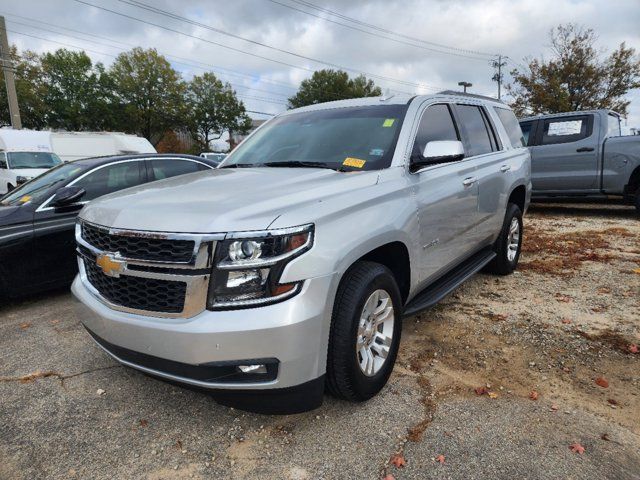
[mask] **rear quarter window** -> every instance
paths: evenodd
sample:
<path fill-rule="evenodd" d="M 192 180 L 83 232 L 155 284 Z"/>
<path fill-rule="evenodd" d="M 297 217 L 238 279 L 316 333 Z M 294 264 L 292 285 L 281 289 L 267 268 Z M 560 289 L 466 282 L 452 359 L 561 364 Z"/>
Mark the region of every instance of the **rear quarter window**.
<path fill-rule="evenodd" d="M 524 137 L 523 131 L 513 111 L 505 108 L 493 107 L 500 120 L 509 138 L 511 145 L 515 148 L 526 146 L 528 139 L 528 135 L 531 128 L 531 123 L 528 124 L 527 138 Z"/>

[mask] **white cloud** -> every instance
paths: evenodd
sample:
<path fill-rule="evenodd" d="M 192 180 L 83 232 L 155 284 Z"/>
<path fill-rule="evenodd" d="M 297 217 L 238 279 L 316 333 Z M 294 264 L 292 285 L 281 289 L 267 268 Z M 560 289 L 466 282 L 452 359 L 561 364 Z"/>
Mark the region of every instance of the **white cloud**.
<path fill-rule="evenodd" d="M 239 53 L 93 8 L 71 0 L 52 2 L 40 0 L 7 2 L 0 9 L 7 17 L 8 30 L 36 35 L 52 41 L 46 41 L 9 33 L 11 41 L 24 48 L 42 51 L 61 47 L 56 41 L 84 47 L 93 58 L 108 64 L 113 58 L 95 51 L 115 55 L 129 44 L 155 48 L 164 53 L 184 58 L 201 68 L 182 64 L 172 57 L 175 67 L 188 77 L 212 66 L 220 77 L 238 86 L 238 94 L 284 102 L 299 82 L 311 74 L 306 69 L 322 68 L 321 64 L 275 51 L 130 6 L 116 0 L 87 0 L 104 7 L 216 42 L 301 67 L 297 69 Z M 561 23 L 574 22 L 594 29 L 599 37 L 598 45 L 604 50 L 612 50 L 621 42 L 640 50 L 640 9 L 636 0 L 621 0 L 614 2 L 595 0 L 476 1 L 364 0 L 345 2 L 338 0 L 309 0 L 315 4 L 396 32 L 438 43 L 469 50 L 504 53 L 519 64 L 526 57 L 549 55 L 547 34 L 551 28 Z M 299 54 L 382 76 L 428 85 L 422 92 L 430 92 L 437 88 L 457 88 L 457 81 L 466 80 L 474 83 L 473 92 L 495 94 L 497 87 L 491 79 L 494 72 L 488 61 L 441 54 L 391 41 L 347 28 L 281 6 L 267 0 L 185 0 L 181 2 L 142 0 L 147 3 L 220 29 Z M 247 107 L 253 110 L 275 112 L 284 109 L 283 105 L 244 97 Z M 51 33 L 57 27 L 64 27 L 106 37 L 120 43 L 114 43 L 70 32 L 65 34 L 87 38 L 87 41 Z M 629 124 L 640 125 L 640 90 L 628 95 L 633 99 Z M 381 87 L 405 91 L 416 91 L 413 87 L 384 80 L 374 79 Z M 291 0 L 276 0 L 296 8 L 305 9 Z M 34 21 L 21 19 L 8 14 L 20 15 Z M 230 69 L 247 75 L 231 74 Z M 34 25 L 28 28 L 15 22 Z M 112 45 L 99 45 L 88 40 Z"/>

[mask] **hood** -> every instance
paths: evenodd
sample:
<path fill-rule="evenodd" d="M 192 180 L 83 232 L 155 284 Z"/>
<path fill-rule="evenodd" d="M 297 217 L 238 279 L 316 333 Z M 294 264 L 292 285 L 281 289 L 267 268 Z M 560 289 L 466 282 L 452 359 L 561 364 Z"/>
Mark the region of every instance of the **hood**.
<path fill-rule="evenodd" d="M 345 173 L 327 169 L 266 167 L 262 168 L 228 168 L 181 176 L 136 187 L 108 195 L 90 203 L 81 211 L 80 217 L 93 223 L 115 228 L 169 232 L 198 233 L 216 233 L 266 229 L 279 216 L 291 208 L 308 209 L 308 222 L 314 221 L 314 207 L 325 198 L 373 185 L 378 181 L 377 171 Z"/>

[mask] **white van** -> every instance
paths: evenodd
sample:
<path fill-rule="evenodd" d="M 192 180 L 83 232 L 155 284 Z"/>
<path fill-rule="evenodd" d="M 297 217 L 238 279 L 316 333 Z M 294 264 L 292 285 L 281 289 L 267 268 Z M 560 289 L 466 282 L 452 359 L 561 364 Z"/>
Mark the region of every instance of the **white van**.
<path fill-rule="evenodd" d="M 61 163 L 61 159 L 51 150 L 51 132 L 27 130 L 15 130 L 3 127 L 0 131 L 0 194 L 4 194 L 21 184 L 43 173 L 50 168 Z"/>
<path fill-rule="evenodd" d="M 152 144 L 145 138 L 123 133 L 105 132 L 51 132 L 51 139 L 52 149 L 64 162 L 85 158 L 112 155 L 119 155 L 141 153 L 157 153 Z"/>

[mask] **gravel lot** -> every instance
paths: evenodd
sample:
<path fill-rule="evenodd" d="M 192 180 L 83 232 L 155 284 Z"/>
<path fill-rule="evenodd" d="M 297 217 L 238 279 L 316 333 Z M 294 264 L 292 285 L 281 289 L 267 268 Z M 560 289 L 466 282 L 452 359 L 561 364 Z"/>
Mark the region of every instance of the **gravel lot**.
<path fill-rule="evenodd" d="M 640 344 L 640 221 L 628 206 L 583 204 L 567 206 L 544 204 L 533 207 L 525 220 L 525 245 L 520 270 L 510 277 L 475 276 L 434 309 L 405 321 L 401 353 L 389 384 L 380 395 L 365 404 L 353 405 L 328 397 L 317 411 L 291 416 L 260 416 L 218 406 L 209 396 L 164 383 L 117 365 L 95 346 L 74 316 L 69 292 L 55 292 L 0 308 L 0 479 L 68 478 L 112 479 L 117 478 L 179 479 L 186 478 L 379 479 L 391 474 L 395 479 L 426 478 L 546 478 L 640 479 L 640 356 L 631 345 Z M 585 447 L 582 454 L 570 450 L 572 443 Z"/>

